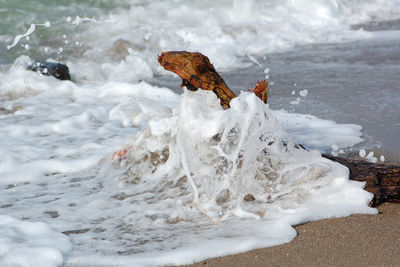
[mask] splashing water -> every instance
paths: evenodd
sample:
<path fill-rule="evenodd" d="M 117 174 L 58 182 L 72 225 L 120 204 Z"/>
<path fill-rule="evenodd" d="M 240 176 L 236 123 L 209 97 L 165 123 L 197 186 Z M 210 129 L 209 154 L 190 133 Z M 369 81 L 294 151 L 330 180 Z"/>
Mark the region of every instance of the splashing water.
<path fill-rule="evenodd" d="M 186 92 L 172 117 L 149 121 L 149 128 L 135 138 L 134 142 L 124 147 L 129 151 L 123 165 L 129 166 L 128 179 L 139 179 L 149 185 L 153 181 L 157 183 L 163 181 L 175 185 L 184 181 L 188 187 L 186 194 L 193 194 L 193 204 L 200 211 L 212 218 L 226 218 L 232 214 L 241 217 L 258 218 L 263 215 L 268 204 L 277 199 L 296 196 L 299 201 L 315 189 L 348 178 L 347 169 L 340 165 L 326 160 L 317 152 L 308 152 L 296 145 L 281 127 L 269 109 L 253 94 L 243 93 L 232 101 L 230 110 L 222 110 L 213 92 L 199 92 L 197 96 Z M 254 200 L 258 204 L 246 203 L 251 212 L 242 209 L 243 200 Z"/>
<path fill-rule="evenodd" d="M 29 29 L 28 30 L 25 34 L 17 35 L 14 40 L 12 44 L 7 46 L 7 49 L 10 49 L 17 45 L 19 41 L 23 38 L 28 38 L 29 40 L 29 36 L 36 30 L 36 26 L 43 26 L 48 28 L 51 25 L 49 21 L 46 22 L 42 24 L 31 24 Z"/>
<path fill-rule="evenodd" d="M 119 170 L 120 174 L 115 178 L 124 192 L 112 197 L 134 204 L 130 209 L 129 218 L 118 217 L 123 223 L 124 239 L 135 240 L 134 246 L 124 243 L 127 247 L 123 255 L 134 254 L 135 264 L 182 264 L 226 253 L 233 253 L 289 241 L 296 235 L 290 225 L 310 220 L 336 216 L 345 216 L 355 212 L 376 213 L 367 206 L 373 195 L 362 190 L 363 184 L 348 180 L 348 170 L 341 165 L 322 158 L 318 151 L 309 152 L 297 146 L 281 127 L 269 108 L 252 93 L 243 93 L 231 101 L 231 109 L 223 110 L 213 92 L 200 91 L 195 93 L 185 92 L 174 110 L 162 106 L 147 122 L 148 127 L 125 144 L 120 158 L 113 161 L 114 171 Z M 71 263 L 82 262 L 84 256 L 70 258 Z M 116 258 L 108 256 L 101 261 L 113 262 Z M 238 246 L 231 247 L 237 239 L 241 240 Z M 123 262 L 132 263 L 128 255 Z M 105 220 L 103 225 L 113 225 Z M 155 257 L 154 250 L 160 251 Z M 156 110 L 154 101 L 152 110 Z M 89 257 L 89 262 L 96 259 Z"/>

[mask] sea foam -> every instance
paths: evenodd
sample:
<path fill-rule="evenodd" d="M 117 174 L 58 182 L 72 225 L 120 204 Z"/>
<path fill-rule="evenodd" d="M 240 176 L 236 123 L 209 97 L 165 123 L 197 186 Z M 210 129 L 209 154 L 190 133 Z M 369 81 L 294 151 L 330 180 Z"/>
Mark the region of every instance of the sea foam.
<path fill-rule="evenodd" d="M 214 94 L 206 91 L 186 92 L 181 96 L 172 93 L 169 89 L 153 86 L 145 82 L 134 84 L 115 82 L 100 84 L 76 84 L 29 72 L 15 66 L 1 81 L 14 80 L 13 87 L 9 82 L 1 83 L 0 90 L 9 113 L 1 114 L 0 128 L 2 157 L 0 164 L 2 193 L 0 197 L 4 213 L 29 222 L 42 221 L 56 231 L 68 233 L 74 247 L 64 259 L 66 266 L 88 266 L 92 265 L 133 266 L 191 263 L 209 257 L 241 252 L 256 248 L 280 244 L 291 241 L 297 234 L 291 226 L 313 220 L 357 213 L 376 213 L 367 205 L 372 195 L 362 190 L 363 184 L 348 180 L 348 172 L 346 168 L 321 157 L 319 151 L 308 152 L 297 145 L 296 134 L 308 136 L 329 136 L 331 128 L 312 125 L 330 125 L 336 129 L 336 139 L 321 138 L 325 147 L 353 145 L 360 140 L 360 127 L 337 124 L 310 116 L 305 119 L 272 110 L 252 94 L 244 92 L 232 101 L 230 110 L 223 110 Z M 113 151 L 128 151 L 116 156 L 112 160 Z M 319 146 L 310 144 L 309 148 L 314 149 Z M 339 142 L 340 136 L 347 142 Z M 13 90 L 20 92 L 12 95 Z"/>
<path fill-rule="evenodd" d="M 10 216 L 4 215 L 0 215 L 0 263 L 4 266 L 36 266 L 51 267 L 60 266 L 64 261 L 63 257 L 72 249 L 72 245 L 68 237 L 51 229 L 49 226 L 41 222 L 30 222 L 19 220 Z"/>

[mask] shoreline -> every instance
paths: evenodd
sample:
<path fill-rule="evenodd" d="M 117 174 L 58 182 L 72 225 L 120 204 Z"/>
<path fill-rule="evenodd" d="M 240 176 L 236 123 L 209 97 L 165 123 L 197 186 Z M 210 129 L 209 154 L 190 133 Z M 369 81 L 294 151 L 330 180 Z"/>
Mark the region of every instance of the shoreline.
<path fill-rule="evenodd" d="M 243 253 L 207 259 L 187 266 L 197 267 L 202 266 L 286 266 L 290 265 L 315 266 L 359 266 L 364 265 L 387 266 L 396 266 L 400 261 L 400 204 L 394 203 L 384 203 L 378 207 L 379 214 L 373 215 L 357 214 L 342 218 L 334 218 L 315 221 L 295 226 L 298 236 L 292 241 L 286 244 L 254 250 Z"/>

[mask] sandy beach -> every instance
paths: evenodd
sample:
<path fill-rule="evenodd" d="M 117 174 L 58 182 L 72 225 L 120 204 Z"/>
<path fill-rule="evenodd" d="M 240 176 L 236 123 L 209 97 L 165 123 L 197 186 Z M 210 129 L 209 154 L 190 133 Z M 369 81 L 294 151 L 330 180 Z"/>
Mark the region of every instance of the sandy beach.
<path fill-rule="evenodd" d="M 384 203 L 378 207 L 379 215 L 354 215 L 344 218 L 336 218 L 316 221 L 296 226 L 298 236 L 291 242 L 283 245 L 259 249 L 240 254 L 208 259 L 198 263 L 188 266 L 368 266 L 398 266 L 400 259 L 400 204 Z"/>

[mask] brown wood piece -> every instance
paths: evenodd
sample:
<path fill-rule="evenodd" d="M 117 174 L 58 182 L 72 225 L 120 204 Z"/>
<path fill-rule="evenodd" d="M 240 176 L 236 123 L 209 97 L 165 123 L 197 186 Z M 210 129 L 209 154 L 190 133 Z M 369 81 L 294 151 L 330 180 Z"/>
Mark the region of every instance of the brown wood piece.
<path fill-rule="evenodd" d="M 229 104 L 232 99 L 236 97 L 236 96 L 228 87 L 224 81 L 215 69 L 208 58 L 200 53 L 183 51 L 172 51 L 168 52 L 164 52 L 158 57 L 158 61 L 166 70 L 174 72 L 182 79 L 182 83 L 181 87 L 185 86 L 190 90 L 195 91 L 200 88 L 204 90 L 209 90 L 215 93 L 221 101 L 221 105 L 225 108 L 229 108 Z"/>
<path fill-rule="evenodd" d="M 268 82 L 265 80 L 261 81 L 259 81 L 254 89 L 249 89 L 249 91 L 253 91 L 255 95 L 256 94 L 266 105 L 268 98 Z"/>

